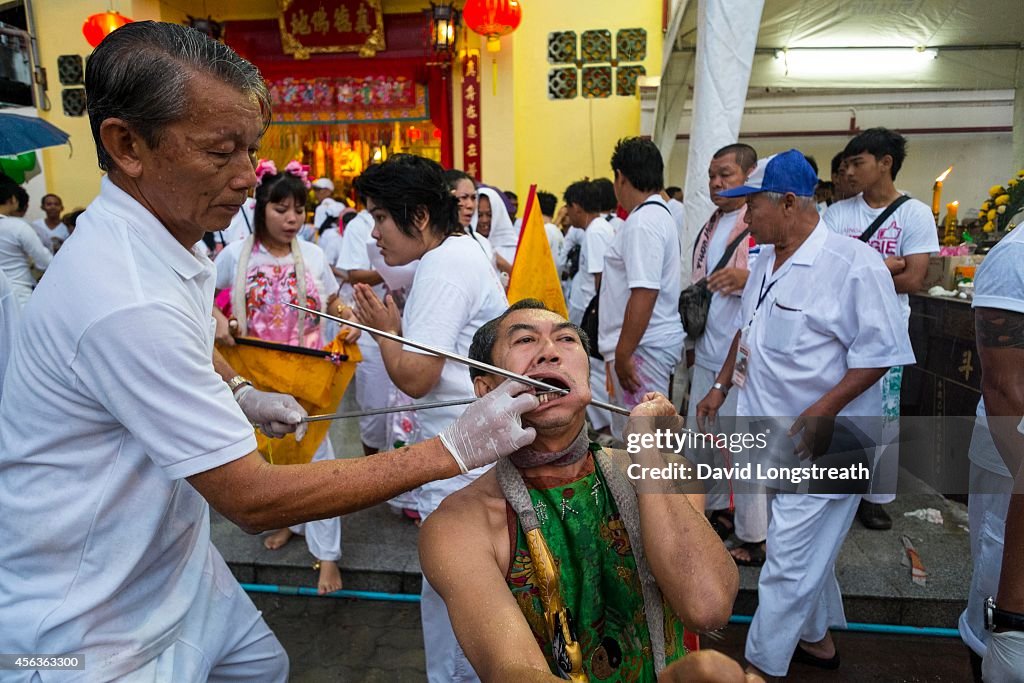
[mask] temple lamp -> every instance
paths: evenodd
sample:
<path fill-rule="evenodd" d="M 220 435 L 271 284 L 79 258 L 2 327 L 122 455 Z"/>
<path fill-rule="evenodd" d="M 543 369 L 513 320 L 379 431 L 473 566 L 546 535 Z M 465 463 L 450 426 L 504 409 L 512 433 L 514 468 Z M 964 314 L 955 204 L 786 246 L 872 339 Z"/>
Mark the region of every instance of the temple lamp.
<path fill-rule="evenodd" d="M 437 52 L 450 52 L 454 47 L 459 14 L 450 4 L 431 4 L 432 40 L 433 49 Z"/>
<path fill-rule="evenodd" d="M 117 12 L 111 11 L 93 14 L 87 18 L 83 25 L 82 30 L 84 36 L 88 43 L 94 48 L 98 46 L 108 34 L 128 23 L 132 23 L 133 20 L 123 16 Z"/>

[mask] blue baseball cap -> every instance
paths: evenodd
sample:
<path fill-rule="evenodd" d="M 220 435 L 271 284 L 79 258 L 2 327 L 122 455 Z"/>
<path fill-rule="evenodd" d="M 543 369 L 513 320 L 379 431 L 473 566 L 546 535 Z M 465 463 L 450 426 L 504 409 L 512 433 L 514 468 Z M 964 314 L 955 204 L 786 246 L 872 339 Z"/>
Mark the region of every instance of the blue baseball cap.
<path fill-rule="evenodd" d="M 814 171 L 802 153 L 794 148 L 759 161 L 754 171 L 743 185 L 719 192 L 718 197 L 737 197 L 761 192 L 792 193 L 797 196 L 812 196 L 819 181 Z"/>

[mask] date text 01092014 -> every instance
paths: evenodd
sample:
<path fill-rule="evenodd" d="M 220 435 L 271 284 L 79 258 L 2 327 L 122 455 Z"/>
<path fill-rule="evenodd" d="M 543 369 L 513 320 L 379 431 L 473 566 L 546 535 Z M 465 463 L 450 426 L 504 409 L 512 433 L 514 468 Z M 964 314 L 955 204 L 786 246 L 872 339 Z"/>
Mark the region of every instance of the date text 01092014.
<path fill-rule="evenodd" d="M 16 654 L 0 653 L 0 670 L 85 670 L 84 654 Z"/>

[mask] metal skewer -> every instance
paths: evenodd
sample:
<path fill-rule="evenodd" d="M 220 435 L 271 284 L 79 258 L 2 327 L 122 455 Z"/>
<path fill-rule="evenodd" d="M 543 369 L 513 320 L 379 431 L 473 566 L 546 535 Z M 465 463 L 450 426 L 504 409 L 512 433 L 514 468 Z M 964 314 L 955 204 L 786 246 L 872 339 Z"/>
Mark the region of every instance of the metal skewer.
<path fill-rule="evenodd" d="M 374 409 L 307 416 L 301 422 L 312 422 L 379 415 L 416 410 L 425 410 L 473 403 L 478 399 L 474 397 L 465 399 L 394 406 Z"/>
<path fill-rule="evenodd" d="M 472 359 L 391 333 L 382 331 L 358 322 L 333 316 L 323 312 L 291 303 L 285 303 L 290 307 L 300 310 L 376 335 L 380 336 L 477 369 L 489 373 L 505 377 L 534 387 L 561 394 L 569 394 L 569 390 L 553 386 L 539 380 L 515 373 L 493 365 Z M 593 400 L 589 404 L 602 409 L 628 416 L 630 412 L 626 409 L 609 403 Z"/>

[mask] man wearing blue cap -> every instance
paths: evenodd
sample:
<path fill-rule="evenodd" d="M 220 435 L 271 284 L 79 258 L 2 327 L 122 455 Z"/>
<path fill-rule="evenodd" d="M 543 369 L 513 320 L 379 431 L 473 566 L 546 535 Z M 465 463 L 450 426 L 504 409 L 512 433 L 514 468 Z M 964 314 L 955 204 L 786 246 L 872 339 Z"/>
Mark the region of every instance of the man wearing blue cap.
<path fill-rule="evenodd" d="M 739 392 L 737 414 L 747 418 L 767 418 L 788 429 L 783 458 L 792 450 L 804 466 L 823 462 L 821 455 L 835 456 L 842 427 L 833 418 L 880 417 L 883 411 L 878 381 L 889 367 L 915 362 L 891 276 L 875 251 L 865 244 L 831 232 L 820 220 L 813 201 L 817 177 L 799 150 L 790 150 L 763 161 L 743 186 L 720 192 L 721 196 L 747 196 L 746 220 L 756 241 L 764 246 L 748 277 L 735 327 L 739 330 L 713 388 L 698 406 L 698 421 L 714 418 L 731 388 Z M 787 675 L 791 660 L 831 670 L 839 666 L 839 657 L 828 628 L 847 624 L 833 565 L 857 509 L 856 483 L 824 480 L 828 493 L 782 493 L 792 489 L 779 482 L 764 482 L 778 493 L 770 493 L 767 559 L 759 578 L 759 605 L 749 631 L 745 656 L 752 669 L 774 678 Z M 862 437 L 850 451 L 873 453 Z M 753 463 L 765 462 L 767 451 L 751 452 Z"/>

